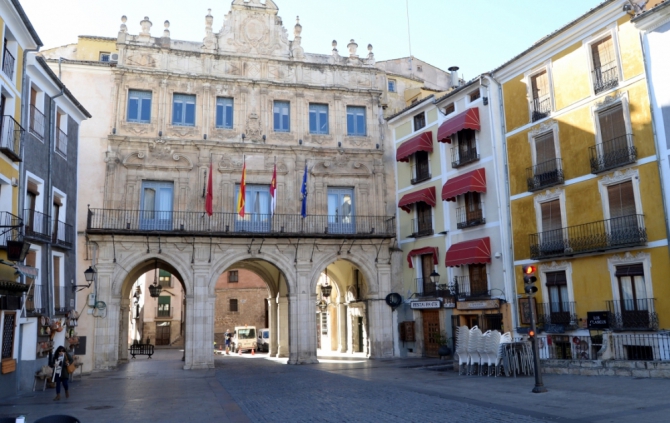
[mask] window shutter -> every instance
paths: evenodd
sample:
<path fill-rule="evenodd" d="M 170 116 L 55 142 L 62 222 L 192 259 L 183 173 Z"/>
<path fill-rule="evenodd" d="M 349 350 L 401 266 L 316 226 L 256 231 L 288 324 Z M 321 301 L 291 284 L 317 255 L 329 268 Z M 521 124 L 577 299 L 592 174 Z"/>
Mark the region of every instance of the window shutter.
<path fill-rule="evenodd" d="M 567 280 L 565 271 L 559 271 L 557 272 L 550 272 L 546 273 L 546 285 L 550 286 L 567 285 Z"/>
<path fill-rule="evenodd" d="M 542 232 L 554 230 L 562 228 L 561 214 L 560 207 L 560 200 L 554 200 L 547 202 L 541 204 L 542 222 Z"/>
<path fill-rule="evenodd" d="M 598 69 L 614 61 L 614 51 L 612 38 L 613 37 L 609 36 L 591 45 L 593 61 L 594 69 Z"/>
<path fill-rule="evenodd" d="M 635 215 L 636 211 L 632 181 L 629 181 L 614 185 L 607 186 L 610 214 L 610 218 L 616 218 L 626 216 Z"/>
<path fill-rule="evenodd" d="M 644 276 L 643 266 L 640 262 L 640 264 L 627 265 L 621 266 L 617 266 L 615 276 L 619 277 L 622 276 Z"/>
<path fill-rule="evenodd" d="M 555 146 L 554 141 L 553 130 L 548 132 L 540 135 L 535 138 L 536 158 L 536 164 L 544 163 L 556 159 Z"/>
<path fill-rule="evenodd" d="M 531 78 L 532 91 L 533 99 L 541 98 L 549 94 L 549 85 L 548 76 L 546 71 L 542 71 L 542 72 L 536 75 Z"/>
<path fill-rule="evenodd" d="M 601 134 L 601 138 L 603 142 L 609 141 L 619 137 L 622 137 L 626 135 L 626 130 L 622 104 L 618 103 L 617 105 L 602 111 L 598 113 Z"/>

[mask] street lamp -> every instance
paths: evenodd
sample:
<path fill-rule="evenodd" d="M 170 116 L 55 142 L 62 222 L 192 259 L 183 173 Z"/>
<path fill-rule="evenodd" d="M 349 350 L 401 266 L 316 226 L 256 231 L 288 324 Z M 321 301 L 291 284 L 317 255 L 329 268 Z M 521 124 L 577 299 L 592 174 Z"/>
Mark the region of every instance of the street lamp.
<path fill-rule="evenodd" d="M 86 270 L 84 272 L 85 279 L 87 283 L 87 285 L 74 285 L 74 283 L 73 282 L 72 288 L 73 292 L 75 292 L 80 291 L 84 289 L 89 288 L 94 281 L 97 274 L 97 272 L 92 266 L 88 266 L 90 267 Z"/>
<path fill-rule="evenodd" d="M 441 275 L 434 270 L 429 276 L 430 279 L 433 284 L 437 286 L 439 282 L 440 276 Z"/>
<path fill-rule="evenodd" d="M 158 284 L 158 274 L 159 270 L 157 264 L 157 259 L 155 262 L 155 267 L 154 280 L 153 284 L 148 287 L 150 294 L 151 298 L 157 298 L 159 297 L 162 290 L 162 286 Z"/>

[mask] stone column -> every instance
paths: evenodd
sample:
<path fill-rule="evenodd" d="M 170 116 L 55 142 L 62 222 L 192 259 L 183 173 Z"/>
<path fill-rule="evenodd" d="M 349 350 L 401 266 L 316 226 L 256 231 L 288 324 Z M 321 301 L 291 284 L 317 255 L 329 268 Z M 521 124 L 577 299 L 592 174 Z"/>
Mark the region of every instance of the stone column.
<path fill-rule="evenodd" d="M 352 355 L 354 351 L 353 334 L 353 322 L 352 309 L 347 305 L 346 318 L 346 326 L 347 348 L 346 352 Z"/>
<path fill-rule="evenodd" d="M 311 292 L 310 285 L 311 262 L 302 262 L 297 265 L 297 285 L 296 293 L 292 293 L 289 297 L 290 323 L 290 347 L 289 364 L 311 364 L 318 363 L 316 355 L 316 315 L 315 311 L 316 293 Z"/>
<path fill-rule="evenodd" d="M 206 369 L 214 367 L 213 343 L 214 339 L 214 309 L 215 297 L 210 297 L 208 286 L 209 264 L 194 264 L 193 293 L 187 293 L 186 327 L 185 360 L 184 369 Z"/>
<path fill-rule="evenodd" d="M 388 264 L 377 264 L 378 289 L 378 293 L 371 293 L 367 298 L 374 301 L 368 301 L 367 314 L 367 325 L 369 333 L 370 345 L 370 356 L 374 358 L 385 358 L 393 356 L 393 341 L 392 310 L 384 301 L 385 296 L 390 292 L 391 280 L 391 266 Z"/>
<path fill-rule="evenodd" d="M 337 351 L 341 353 L 347 352 L 348 348 L 348 341 L 347 318 L 348 314 L 347 305 L 343 303 L 338 303 L 338 339 L 339 343 Z"/>
<path fill-rule="evenodd" d="M 277 302 L 276 298 L 271 297 L 267 299 L 269 306 L 269 328 L 270 332 L 269 347 L 269 357 L 276 357 L 278 352 L 278 316 L 278 311 Z"/>
<path fill-rule="evenodd" d="M 130 303 L 130 299 L 124 299 L 122 298 L 120 302 L 120 331 L 118 347 L 118 362 L 127 362 L 128 358 L 128 336 L 130 320 L 129 317 L 131 307 Z"/>
<path fill-rule="evenodd" d="M 93 356 L 93 369 L 98 370 L 107 370 L 116 367 L 119 358 L 120 304 L 120 297 L 113 298 L 112 293 L 113 273 L 115 265 L 111 263 L 102 263 L 98 262 L 96 266 L 98 274 L 97 293 L 98 301 L 103 301 L 106 305 L 105 311 L 95 310 L 96 313 L 106 313 L 106 317 L 94 317 L 94 337 L 92 354 Z"/>
<path fill-rule="evenodd" d="M 289 315 L 288 298 L 285 296 L 280 296 L 278 300 L 277 309 L 277 321 L 278 344 L 277 357 L 289 357 Z"/>

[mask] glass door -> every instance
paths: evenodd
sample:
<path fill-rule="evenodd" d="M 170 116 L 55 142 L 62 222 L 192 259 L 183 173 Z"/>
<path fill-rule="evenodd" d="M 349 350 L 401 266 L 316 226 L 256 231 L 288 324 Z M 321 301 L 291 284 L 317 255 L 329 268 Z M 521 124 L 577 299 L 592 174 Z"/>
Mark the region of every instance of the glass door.
<path fill-rule="evenodd" d="M 143 181 L 140 216 L 140 230 L 172 230 L 172 222 L 173 182 Z"/>
<path fill-rule="evenodd" d="M 353 188 L 328 188 L 328 229 L 329 233 L 355 233 L 354 201 L 354 197 Z"/>
<path fill-rule="evenodd" d="M 247 184 L 245 191 L 245 216 L 243 217 L 236 215 L 235 227 L 236 231 L 245 232 L 254 232 L 265 233 L 270 232 L 272 215 L 270 208 L 271 199 L 268 185 L 255 185 Z M 239 194 L 239 184 L 235 189 L 235 201 L 237 201 Z"/>

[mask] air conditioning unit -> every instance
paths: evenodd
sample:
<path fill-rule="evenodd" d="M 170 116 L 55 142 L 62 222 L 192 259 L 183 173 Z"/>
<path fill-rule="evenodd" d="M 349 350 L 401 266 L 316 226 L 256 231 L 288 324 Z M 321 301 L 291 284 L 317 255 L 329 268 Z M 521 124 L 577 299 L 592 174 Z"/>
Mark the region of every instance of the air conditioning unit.
<path fill-rule="evenodd" d="M 119 53 L 114 53 L 110 55 L 109 63 L 110 62 L 118 62 L 119 55 L 117 54 Z"/>

